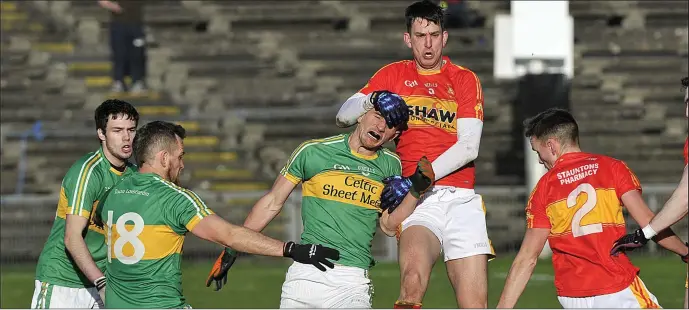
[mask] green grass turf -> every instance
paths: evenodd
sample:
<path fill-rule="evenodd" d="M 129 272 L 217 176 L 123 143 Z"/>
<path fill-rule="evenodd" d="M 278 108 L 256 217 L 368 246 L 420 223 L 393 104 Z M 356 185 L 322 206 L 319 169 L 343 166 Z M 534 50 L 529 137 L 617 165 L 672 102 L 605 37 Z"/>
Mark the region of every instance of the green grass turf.
<path fill-rule="evenodd" d="M 227 286 L 217 293 L 205 286 L 205 279 L 212 263 L 184 263 L 183 277 L 184 293 L 193 308 L 278 308 L 282 283 L 287 267 L 286 260 L 275 260 L 274 264 L 267 263 L 253 264 L 240 258 L 231 271 Z M 684 279 L 687 267 L 675 256 L 664 257 L 634 257 L 633 262 L 642 269 L 641 277 L 651 292 L 656 295 L 661 305 L 666 308 L 681 308 L 684 296 Z M 0 308 L 28 308 L 34 288 L 34 271 L 32 266 L 3 265 L 1 270 L 0 295 Z M 561 308 L 556 298 L 553 284 L 551 263 L 548 259 L 539 263 L 531 280 L 517 305 L 520 308 Z M 380 263 L 371 270 L 370 274 L 375 288 L 373 308 L 391 308 L 399 293 L 399 276 L 398 265 L 394 263 Z M 435 266 L 424 302 L 424 308 L 456 308 L 456 302 L 446 274 L 444 264 L 440 263 Z M 504 279 L 512 261 L 512 257 L 501 257 L 489 263 L 489 307 L 495 307 L 504 283 Z"/>

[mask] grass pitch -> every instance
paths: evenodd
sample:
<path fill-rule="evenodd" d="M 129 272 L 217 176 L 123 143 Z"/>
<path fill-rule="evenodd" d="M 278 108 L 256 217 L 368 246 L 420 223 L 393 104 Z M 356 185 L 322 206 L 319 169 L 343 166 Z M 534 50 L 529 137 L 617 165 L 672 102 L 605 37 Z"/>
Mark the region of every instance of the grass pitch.
<path fill-rule="evenodd" d="M 288 266 L 286 259 L 276 259 L 270 263 L 253 264 L 240 258 L 230 272 L 228 283 L 221 291 L 217 292 L 205 287 L 205 279 L 213 261 L 205 263 L 184 263 L 183 277 L 184 293 L 193 308 L 278 308 L 282 283 Z M 649 289 L 657 298 L 663 308 L 679 308 L 683 306 L 686 265 L 681 262 L 676 255 L 660 257 L 632 257 L 633 262 L 642 269 L 641 277 Z M 0 308 L 29 308 L 34 286 L 34 266 L 5 265 L 1 267 L 0 296 Z M 550 260 L 540 261 L 531 280 L 517 305 L 518 308 L 561 308 L 556 298 Z M 373 299 L 373 308 L 391 308 L 399 293 L 399 272 L 397 263 L 380 263 L 370 271 L 375 291 Z M 444 264 L 440 263 L 435 266 L 424 302 L 424 308 L 457 308 L 451 285 L 446 275 Z M 494 308 L 502 290 L 506 274 L 512 262 L 512 257 L 503 256 L 489 263 L 489 307 Z"/>

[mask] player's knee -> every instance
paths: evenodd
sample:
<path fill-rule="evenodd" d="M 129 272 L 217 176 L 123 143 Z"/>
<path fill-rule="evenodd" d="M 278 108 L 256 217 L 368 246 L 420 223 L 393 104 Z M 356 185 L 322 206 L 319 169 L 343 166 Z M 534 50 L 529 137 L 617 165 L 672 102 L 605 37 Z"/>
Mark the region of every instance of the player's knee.
<path fill-rule="evenodd" d="M 420 303 L 425 293 L 426 288 L 428 280 L 428 276 L 417 269 L 412 268 L 408 268 L 403 270 L 401 276 L 402 283 L 401 284 L 401 296 L 400 300 L 408 302 Z"/>

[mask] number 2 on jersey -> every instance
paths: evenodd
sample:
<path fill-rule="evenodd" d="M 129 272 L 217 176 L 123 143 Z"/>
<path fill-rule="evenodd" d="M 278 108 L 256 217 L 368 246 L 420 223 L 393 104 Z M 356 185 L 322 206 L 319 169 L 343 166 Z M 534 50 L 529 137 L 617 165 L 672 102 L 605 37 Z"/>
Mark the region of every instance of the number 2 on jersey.
<path fill-rule="evenodd" d="M 577 206 L 577 197 L 582 193 L 587 193 L 587 199 L 579 210 L 576 211 L 573 217 L 571 226 L 573 237 L 579 237 L 590 234 L 599 233 L 603 231 L 601 223 L 598 223 L 581 226 L 580 223 L 583 217 L 594 209 L 597 203 L 597 194 L 595 189 L 590 183 L 582 183 L 573 190 L 567 197 L 567 207 L 570 208 Z"/>
<path fill-rule="evenodd" d="M 112 244 L 112 231 L 113 211 L 108 211 L 107 226 L 108 226 L 107 241 L 107 257 L 109 264 L 112 260 L 112 253 L 113 247 L 115 256 L 118 260 L 124 264 L 130 265 L 138 262 L 143 258 L 145 251 L 144 243 L 137 237 L 143 232 L 144 226 L 143 218 L 139 214 L 132 212 L 125 213 L 117 219 L 116 226 L 119 236 L 115 241 L 114 246 Z M 124 246 L 128 243 L 134 247 L 134 252 L 132 256 L 126 256 L 123 252 Z M 129 220 L 134 223 L 132 230 L 127 230 L 126 224 Z"/>

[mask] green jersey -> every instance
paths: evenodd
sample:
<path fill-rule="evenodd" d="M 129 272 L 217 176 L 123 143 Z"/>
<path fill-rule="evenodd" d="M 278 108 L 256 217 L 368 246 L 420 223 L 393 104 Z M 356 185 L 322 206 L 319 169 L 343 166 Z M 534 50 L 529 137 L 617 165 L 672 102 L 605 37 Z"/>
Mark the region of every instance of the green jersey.
<path fill-rule="evenodd" d="M 181 308 L 187 305 L 182 293 L 181 253 L 186 232 L 191 231 L 200 220 L 213 213 L 194 192 L 178 186 L 152 173 L 135 173 L 123 179 L 110 190 L 99 209 L 97 217 L 104 224 L 107 242 L 107 258 L 106 271 L 107 285 L 105 301 L 106 308 Z"/>
<path fill-rule="evenodd" d="M 105 157 L 102 148 L 95 152 L 92 152 L 81 158 L 71 166 L 62 181 L 55 219 L 49 236 L 40 255 L 36 269 L 36 279 L 43 282 L 66 287 L 76 288 L 93 287 L 94 285 L 83 274 L 67 251 L 64 243 L 66 215 L 78 215 L 90 220 L 84 235 L 85 242 L 95 262 L 100 269 L 104 271 L 105 265 L 106 251 L 103 230 L 96 226 L 93 221 L 93 209 L 97 204 L 100 197 L 123 176 L 137 170 L 135 166 L 128 163 L 123 173 L 116 170 Z"/>
<path fill-rule="evenodd" d="M 341 251 L 338 264 L 367 269 L 374 265 L 371 247 L 376 230 L 380 211 L 380 198 L 383 187 L 382 180 L 387 177 L 401 174 L 401 163 L 399 157 L 383 147 L 371 156 L 362 155 L 350 149 L 348 142 L 350 134 L 344 134 L 322 139 L 310 140 L 303 143 L 295 150 L 282 170 L 281 175 L 296 184 L 302 181 L 302 218 L 304 230 L 301 236 L 301 243 L 321 244 Z"/>

